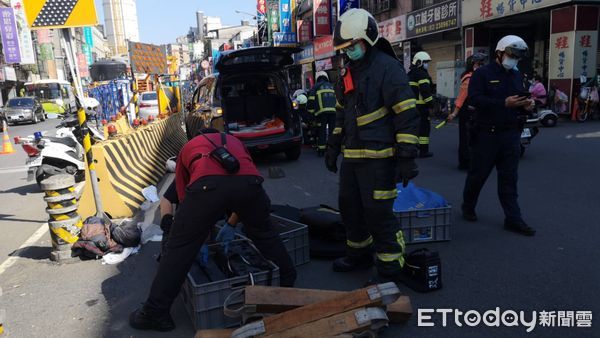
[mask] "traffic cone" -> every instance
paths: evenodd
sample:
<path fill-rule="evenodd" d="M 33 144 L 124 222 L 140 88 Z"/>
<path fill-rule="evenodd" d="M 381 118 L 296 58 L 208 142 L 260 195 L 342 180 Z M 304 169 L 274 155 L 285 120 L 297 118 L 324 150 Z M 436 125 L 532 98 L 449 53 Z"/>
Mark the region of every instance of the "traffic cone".
<path fill-rule="evenodd" d="M 15 151 L 10 140 L 8 133 L 8 127 L 6 121 L 3 121 L 3 148 L 1 153 L 0 151 L 0 154 L 10 154 L 15 152 Z"/>

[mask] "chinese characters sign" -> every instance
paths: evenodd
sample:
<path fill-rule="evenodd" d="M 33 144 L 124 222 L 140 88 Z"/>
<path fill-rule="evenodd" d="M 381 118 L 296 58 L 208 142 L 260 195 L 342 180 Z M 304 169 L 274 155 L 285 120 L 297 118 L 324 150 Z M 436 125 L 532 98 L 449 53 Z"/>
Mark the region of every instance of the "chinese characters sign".
<path fill-rule="evenodd" d="M 588 78 L 592 76 L 596 75 L 596 64 L 598 33 L 597 31 L 577 31 L 575 37 L 575 41 L 572 42 L 576 44 L 574 55 L 574 76 L 578 77 L 582 75 Z"/>
<path fill-rule="evenodd" d="M 2 36 L 3 51 L 6 64 L 7 63 L 19 63 L 21 60 L 19 42 L 18 37 L 18 33 L 15 22 L 14 12 L 12 8 L 0 8 L 0 33 Z"/>
<path fill-rule="evenodd" d="M 18 34 L 19 43 L 21 59 L 21 64 L 35 64 L 34 50 L 32 41 L 31 32 L 27 25 L 27 22 L 23 6 L 21 0 L 11 0 L 11 7 L 13 8 Z"/>
<path fill-rule="evenodd" d="M 323 35 L 327 35 L 331 34 L 331 21 L 330 8 L 331 10 L 330 0 L 313 0 L 314 34 L 316 36 Z"/>
<path fill-rule="evenodd" d="M 550 34 L 550 44 L 549 77 L 551 79 L 569 79 L 573 78 L 573 69 L 575 45 L 577 44 L 574 31 L 569 32 Z"/>
<path fill-rule="evenodd" d="M 411 12 L 406 16 L 406 34 L 407 38 L 411 38 L 458 28 L 459 24 L 459 0 L 452 0 L 419 10 Z"/>
<path fill-rule="evenodd" d="M 533 10 L 558 4 L 560 3 L 569 2 L 569 0 L 463 0 L 462 5 L 462 25 L 468 25 L 498 18 L 522 12 Z"/>
<path fill-rule="evenodd" d="M 294 47 L 296 46 L 296 33 L 292 32 L 285 33 L 283 32 L 274 32 L 273 35 L 273 43 L 275 47 L 281 47 L 285 46 Z"/>
<path fill-rule="evenodd" d="M 304 42 L 311 41 L 312 39 L 312 30 L 313 26 L 311 20 L 303 19 L 297 20 L 297 22 L 298 42 Z"/>
<path fill-rule="evenodd" d="M 267 20 L 269 37 L 273 37 L 273 32 L 279 32 L 279 0 L 266 0 L 267 10 Z"/>
<path fill-rule="evenodd" d="M 257 0 L 257 14 L 260 16 L 264 16 L 266 13 L 266 0 Z"/>
<path fill-rule="evenodd" d="M 313 60 L 313 52 L 314 52 L 312 44 L 305 46 L 303 50 L 300 52 L 294 55 L 294 59 L 296 64 L 301 64 L 314 61 Z"/>
<path fill-rule="evenodd" d="M 406 16 L 402 15 L 385 21 L 383 21 L 378 24 L 380 36 L 383 37 L 391 43 L 399 42 L 405 40 L 406 40 L 406 33 L 405 28 Z"/>
<path fill-rule="evenodd" d="M 360 1 L 358 0 L 339 0 L 338 13 L 338 17 L 340 16 L 348 10 L 354 8 L 360 8 Z"/>
<path fill-rule="evenodd" d="M 280 0 L 280 32 L 285 33 L 289 33 L 293 31 L 292 28 L 292 14 L 291 1 L 289 0 Z"/>

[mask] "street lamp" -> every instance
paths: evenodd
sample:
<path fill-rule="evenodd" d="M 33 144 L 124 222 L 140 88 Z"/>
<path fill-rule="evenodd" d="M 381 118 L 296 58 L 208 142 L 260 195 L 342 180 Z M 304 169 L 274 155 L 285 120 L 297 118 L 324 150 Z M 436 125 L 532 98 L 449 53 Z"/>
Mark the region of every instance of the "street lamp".
<path fill-rule="evenodd" d="M 252 21 L 253 20 L 257 20 L 257 15 L 255 14 L 253 14 L 246 12 L 238 10 L 235 10 L 235 13 L 240 14 L 245 14 L 251 16 Z"/>

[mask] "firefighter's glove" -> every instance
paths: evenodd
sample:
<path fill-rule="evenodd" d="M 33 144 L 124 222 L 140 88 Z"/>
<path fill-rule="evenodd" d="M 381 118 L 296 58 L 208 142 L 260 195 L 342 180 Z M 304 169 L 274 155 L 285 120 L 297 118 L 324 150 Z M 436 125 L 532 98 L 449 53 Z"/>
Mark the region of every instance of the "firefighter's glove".
<path fill-rule="evenodd" d="M 340 153 L 340 152 L 339 148 L 331 145 L 328 145 L 325 154 L 325 163 L 326 167 L 330 172 L 337 173 L 338 169 L 337 164 L 337 159 Z"/>
<path fill-rule="evenodd" d="M 160 225 L 161 230 L 168 233 L 173 223 L 173 215 L 169 214 L 167 214 L 162 217 Z"/>
<path fill-rule="evenodd" d="M 417 176 L 419 172 L 417 165 L 414 160 L 415 159 L 409 158 L 398 158 L 396 166 L 396 182 L 402 182 L 404 188 L 407 186 L 409 181 Z"/>
<path fill-rule="evenodd" d="M 207 245 L 205 244 L 204 244 L 199 251 L 196 256 L 196 262 L 201 266 L 205 267 L 208 265 L 209 249 Z"/>
<path fill-rule="evenodd" d="M 222 242 L 222 245 L 225 253 L 229 252 L 228 251 L 229 245 L 234 238 L 235 236 L 235 228 L 234 226 L 229 224 L 230 223 L 226 223 L 217 234 L 216 239 L 217 242 Z"/>

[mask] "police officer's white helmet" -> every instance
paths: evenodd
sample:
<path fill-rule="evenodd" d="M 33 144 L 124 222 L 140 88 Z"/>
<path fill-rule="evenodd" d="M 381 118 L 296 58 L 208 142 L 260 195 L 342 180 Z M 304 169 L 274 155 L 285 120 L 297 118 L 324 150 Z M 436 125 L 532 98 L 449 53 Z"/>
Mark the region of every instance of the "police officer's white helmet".
<path fill-rule="evenodd" d="M 174 173 L 176 168 L 176 163 L 177 157 L 170 157 L 166 162 L 166 168 L 167 172 Z"/>
<path fill-rule="evenodd" d="M 431 58 L 429 54 L 423 51 L 420 51 L 415 54 L 412 61 L 412 64 L 416 66 L 421 66 L 423 63 L 431 61 Z"/>
<path fill-rule="evenodd" d="M 355 41 L 362 39 L 371 46 L 375 45 L 379 38 L 379 30 L 375 18 L 367 11 L 363 9 L 349 9 L 341 16 L 339 18 L 334 31 L 334 46 L 338 49 L 347 47 Z"/>
<path fill-rule="evenodd" d="M 504 52 L 510 56 L 518 58 L 522 58 L 527 56 L 528 51 L 528 47 L 525 41 L 521 38 L 517 36 L 513 35 L 508 35 L 500 39 L 496 47 L 496 51 Z"/>
<path fill-rule="evenodd" d="M 316 73 L 316 77 L 317 81 L 320 77 L 324 77 L 328 80 L 326 81 L 329 81 L 329 77 L 327 73 L 324 71 L 319 71 Z"/>

